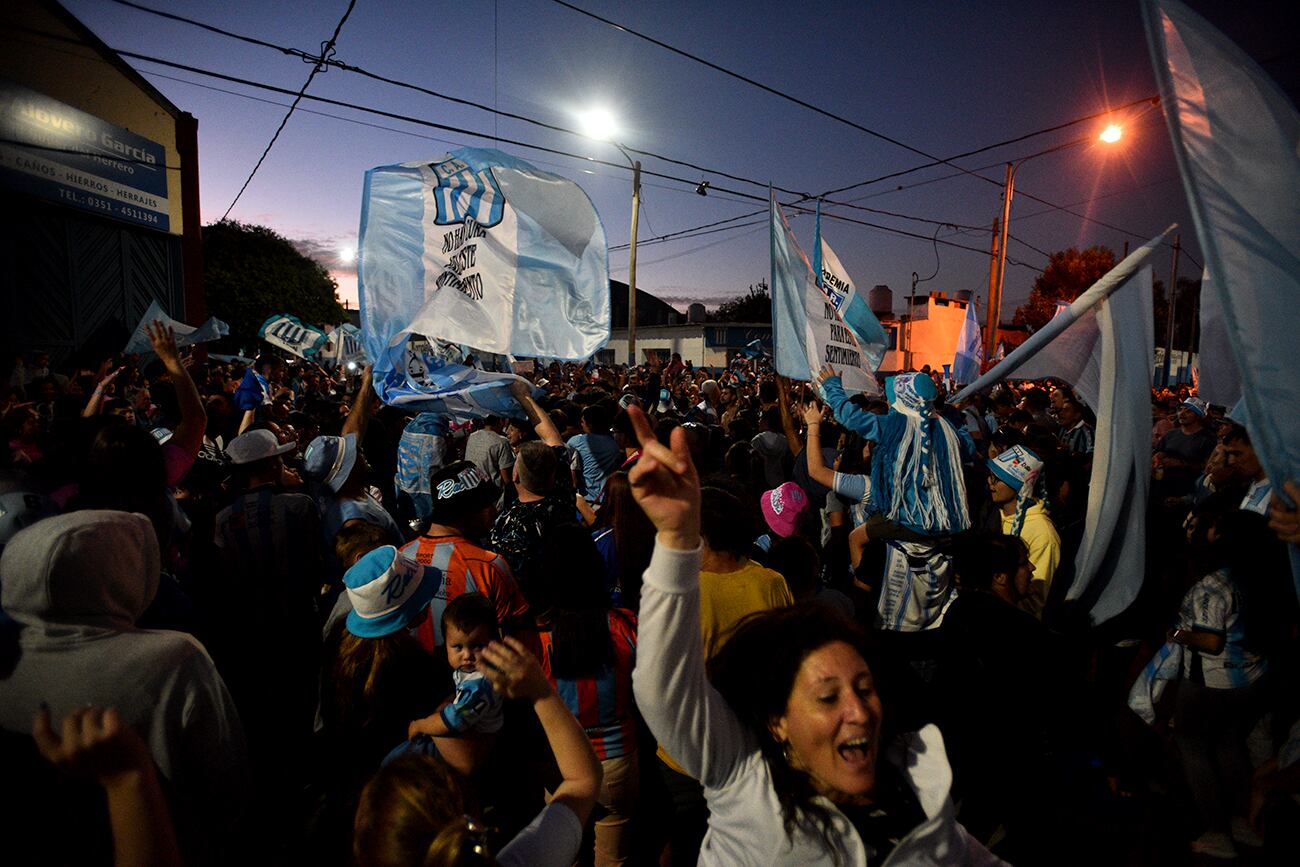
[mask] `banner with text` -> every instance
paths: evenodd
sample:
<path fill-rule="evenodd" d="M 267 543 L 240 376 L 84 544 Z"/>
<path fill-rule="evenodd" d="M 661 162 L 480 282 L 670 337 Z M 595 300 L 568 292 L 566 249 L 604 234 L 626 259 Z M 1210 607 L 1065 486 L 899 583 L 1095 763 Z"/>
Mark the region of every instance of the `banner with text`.
<path fill-rule="evenodd" d="M 375 168 L 366 173 L 362 212 L 358 277 L 364 347 L 381 375 L 388 363 L 388 349 L 413 334 L 470 345 L 484 353 L 577 360 L 588 358 L 608 342 L 611 314 L 606 240 L 603 226 L 585 193 L 576 183 L 493 149 L 463 148 L 436 159 Z"/>
<path fill-rule="evenodd" d="M 879 386 L 853 334 L 845 325 L 835 307 L 819 287 L 816 275 L 807 257 L 797 243 L 774 197 L 770 201 L 771 231 L 771 277 L 774 359 L 777 372 L 792 379 L 810 381 L 814 372 L 829 364 L 841 377 L 844 389 L 849 392 L 879 393 Z"/>
<path fill-rule="evenodd" d="M 818 286 L 831 302 L 846 326 L 854 335 L 865 360 L 865 369 L 872 374 L 879 369 L 888 347 L 888 337 L 876 316 L 821 232 L 820 199 L 817 206 L 813 268 L 818 280 Z"/>
<path fill-rule="evenodd" d="M 8 81 L 0 80 L 0 178 L 5 186 L 32 195 L 108 217 L 167 232 L 170 227 L 166 154 L 164 146 L 40 93 Z"/>

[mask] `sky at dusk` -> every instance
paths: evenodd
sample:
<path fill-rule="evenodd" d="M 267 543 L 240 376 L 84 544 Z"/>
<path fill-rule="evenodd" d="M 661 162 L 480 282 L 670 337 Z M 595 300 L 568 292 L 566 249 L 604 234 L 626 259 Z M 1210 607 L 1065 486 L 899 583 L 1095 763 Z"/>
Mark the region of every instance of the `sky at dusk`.
<path fill-rule="evenodd" d="M 577 128 L 576 112 L 603 105 L 619 120 L 621 143 L 750 179 L 747 183 L 642 157 L 644 168 L 683 179 L 644 178 L 637 286 L 682 308 L 694 300 L 714 305 L 768 276 L 767 223 L 652 244 L 654 237 L 745 214 L 764 207 L 718 188 L 765 196 L 767 183 L 811 195 L 923 164 L 929 160 L 546 0 L 359 0 L 338 41 L 336 58 L 382 75 L 559 126 Z M 576 4 L 928 153 L 945 158 L 1155 95 L 1156 89 L 1137 2 L 715 2 L 573 0 Z M 451 133 L 304 99 L 230 217 L 270 226 L 308 250 L 335 273 L 343 297 L 356 304 L 355 276 L 336 251 L 356 245 L 364 170 L 371 167 L 440 155 L 459 145 L 492 146 L 498 136 L 622 164 L 616 148 L 332 69 L 317 76 L 308 92 L 480 133 Z M 1138 244 L 1176 221 L 1193 262 L 1201 261 L 1161 112 L 1148 104 L 1115 116 L 1125 133 L 1115 146 L 1097 141 L 1104 120 L 1079 124 L 958 161 L 1000 184 L 1005 163 L 1061 146 L 1018 166 L 1003 314 L 1025 299 L 1048 252 L 1072 246 Z M 918 272 L 919 290 L 987 292 L 991 224 L 1001 209 L 999 186 L 940 165 L 831 196 L 823 205 L 823 232 L 858 285 L 889 284 L 899 302 Z M 131 59 L 159 91 L 199 120 L 202 219 L 221 218 L 279 123 L 291 98 Z M 296 90 L 311 70 L 302 60 L 100 0 L 63 0 L 69 9 L 111 46 Z M 307 2 L 140 2 L 275 43 L 317 52 L 347 6 L 346 0 Z M 613 248 L 629 241 L 630 171 L 502 143 L 501 149 L 578 182 L 593 200 Z M 811 251 L 813 219 L 791 214 L 800 242 Z M 611 277 L 627 279 L 627 250 L 610 250 Z M 838 214 L 921 235 L 917 239 L 834 219 Z M 1156 278 L 1167 279 L 1171 253 L 1155 257 Z M 831 200 L 894 213 L 853 211 Z M 1184 259 L 1179 274 L 1195 276 L 1199 269 Z M 1033 195 L 1100 223 L 1031 200 Z M 694 193 L 699 180 L 710 181 L 709 196 Z M 937 237 L 976 250 L 933 245 Z"/>

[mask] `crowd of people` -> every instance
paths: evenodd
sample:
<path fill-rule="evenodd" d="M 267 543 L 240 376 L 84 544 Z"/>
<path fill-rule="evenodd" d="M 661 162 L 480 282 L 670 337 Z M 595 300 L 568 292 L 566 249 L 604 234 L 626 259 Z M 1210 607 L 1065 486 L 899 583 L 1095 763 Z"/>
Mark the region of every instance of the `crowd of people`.
<path fill-rule="evenodd" d="M 1289 861 L 1299 849 L 1300 713 L 1295 688 L 1300 619 L 1285 546 L 1300 542 L 1299 485 L 1266 479 L 1245 425 L 1182 386 L 1153 392 L 1147 569 L 1138 598 L 1122 616 L 1098 625 L 1068 592 L 1089 509 L 1096 422 L 1091 409 L 1063 382 L 1011 382 L 952 406 L 946 381 L 927 369 L 889 377 L 880 396 L 847 394 L 830 367 L 799 383 L 775 375 L 764 356 L 739 353 L 725 368 L 697 369 L 675 355 L 638 366 L 545 363 L 510 385 L 519 413 L 471 421 L 382 405 L 370 375 L 267 354 L 251 362 L 179 350 L 168 328 L 152 326 L 152 355 L 56 369 L 48 355 L 15 358 L 0 380 L 0 732 L 10 800 L 2 827 L 30 863 L 424 865 L 1184 863 L 1188 856 Z"/>

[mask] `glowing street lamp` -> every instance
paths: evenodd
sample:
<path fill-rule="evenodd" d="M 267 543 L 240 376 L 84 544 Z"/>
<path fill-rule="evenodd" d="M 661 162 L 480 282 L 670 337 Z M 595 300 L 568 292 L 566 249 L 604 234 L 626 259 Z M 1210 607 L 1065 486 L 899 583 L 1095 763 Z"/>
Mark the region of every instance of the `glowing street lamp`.
<path fill-rule="evenodd" d="M 631 157 L 625 147 L 613 139 L 618 133 L 618 124 L 610 111 L 598 107 L 579 113 L 578 118 L 584 134 L 591 138 L 613 144 L 628 161 L 633 171 L 631 233 L 629 253 L 628 326 L 628 341 L 629 363 L 633 367 L 637 364 L 636 349 L 636 271 L 641 163 Z"/>
<path fill-rule="evenodd" d="M 1048 154 L 1080 143 L 1076 141 L 1047 149 L 1024 158 L 1015 163 L 1008 162 L 1004 189 L 1002 214 L 999 222 L 995 222 L 995 236 L 996 254 L 991 259 L 988 316 L 985 332 L 985 358 L 992 358 L 996 352 L 1002 293 L 1011 204 L 1014 193 L 1015 173 L 1019 166 L 1031 159 Z M 1122 136 L 1122 127 L 1110 123 L 1099 136 L 1100 141 L 1109 145 L 1119 142 Z"/>

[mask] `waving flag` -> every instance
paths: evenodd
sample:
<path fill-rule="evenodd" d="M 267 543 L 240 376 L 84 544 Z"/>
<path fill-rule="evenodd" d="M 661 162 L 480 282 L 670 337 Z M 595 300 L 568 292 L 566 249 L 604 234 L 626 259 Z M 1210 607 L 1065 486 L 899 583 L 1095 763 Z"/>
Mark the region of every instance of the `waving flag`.
<path fill-rule="evenodd" d="M 349 322 L 341 325 L 330 332 L 329 339 L 325 349 L 323 360 L 337 366 L 341 366 L 349 364 L 362 364 L 365 360 L 365 356 L 360 339 L 360 329 Z"/>
<path fill-rule="evenodd" d="M 259 337 L 272 345 L 305 359 L 315 360 L 328 341 L 328 336 L 323 330 L 303 323 L 295 316 L 287 314 L 276 314 L 269 317 L 259 329 Z"/>
<path fill-rule="evenodd" d="M 574 183 L 496 150 L 464 148 L 435 159 L 374 168 L 365 173 L 358 272 L 363 344 L 381 374 L 390 347 L 402 344 L 406 333 L 470 345 L 483 352 L 576 360 L 590 357 L 607 342 L 611 324 L 606 238 L 602 224 L 585 193 Z"/>
<path fill-rule="evenodd" d="M 819 287 L 831 302 L 844 324 L 853 334 L 863 355 L 868 372 L 872 374 L 879 368 L 888 346 L 888 338 L 878 319 L 858 290 L 821 232 L 820 199 L 817 204 L 813 266 Z"/>
<path fill-rule="evenodd" d="M 774 197 L 770 197 L 771 235 L 771 275 L 774 357 L 777 372 L 792 379 L 810 381 L 812 373 L 828 364 L 840 375 L 845 391 L 878 394 L 880 389 L 856 340 L 829 299 L 818 286 L 816 275 L 807 257 L 799 247 Z"/>
<path fill-rule="evenodd" d="M 952 376 L 955 381 L 963 384 L 972 382 L 980 376 L 983 354 L 981 331 L 977 318 L 976 304 L 972 300 L 967 306 L 967 313 L 958 337 L 954 360 L 952 364 Z"/>
<path fill-rule="evenodd" d="M 384 403 L 418 412 L 433 413 L 455 422 L 491 416 L 506 417 L 526 417 L 522 408 L 509 392 L 509 385 L 520 378 L 510 374 L 488 372 L 465 364 L 463 354 L 457 345 L 411 337 L 402 344 L 389 348 L 383 375 L 374 377 L 374 389 Z"/>
<path fill-rule="evenodd" d="M 1297 218 L 1296 191 L 1300 189 L 1300 116 L 1283 92 L 1252 59 L 1198 15 L 1176 0 L 1143 0 L 1143 16 L 1170 135 L 1210 279 L 1202 288 L 1202 333 L 1215 338 L 1202 347 L 1202 376 L 1221 399 L 1220 384 L 1205 375 L 1212 369 L 1235 370 L 1253 443 L 1277 494 L 1282 481 L 1300 477 L 1300 387 L 1292 369 L 1300 348 L 1300 224 Z M 1300 593 L 1300 548 L 1291 545 L 1293 578 Z"/>
<path fill-rule="evenodd" d="M 146 332 L 146 326 L 153 321 L 161 321 L 171 329 L 178 347 L 213 341 L 229 334 L 229 326 L 222 320 L 212 317 L 199 326 L 190 326 L 172 319 L 164 313 L 160 304 L 154 300 L 140 321 L 124 349 L 124 354 L 144 354 L 153 353 L 152 344 Z"/>
<path fill-rule="evenodd" d="M 1138 248 L 1003 360 L 953 398 L 955 403 L 1014 374 L 1026 378 L 1058 377 L 1072 384 L 1097 415 L 1097 432 L 1083 536 L 1065 598 L 1088 611 L 1095 624 L 1122 614 L 1136 597 L 1145 575 L 1146 543 L 1145 520 L 1150 468 L 1150 364 L 1154 352 L 1151 269 L 1141 265 L 1161 241 L 1164 234 Z"/>

